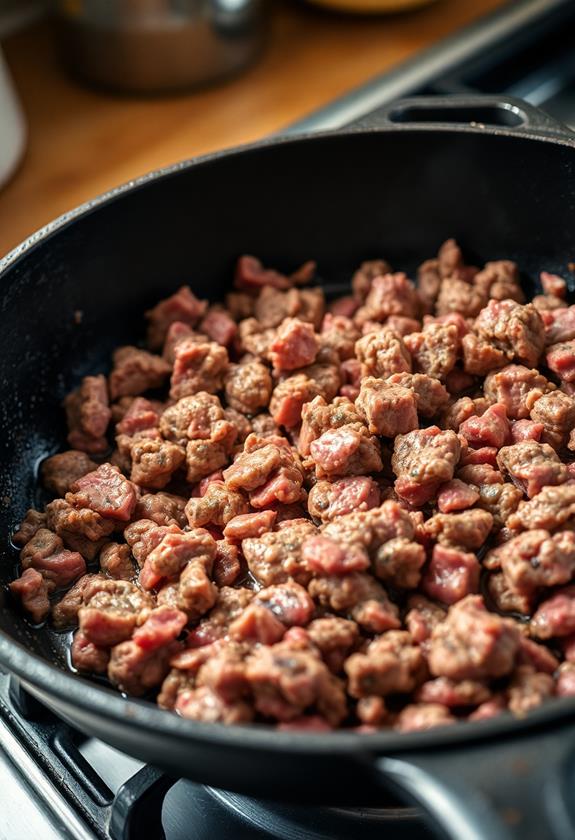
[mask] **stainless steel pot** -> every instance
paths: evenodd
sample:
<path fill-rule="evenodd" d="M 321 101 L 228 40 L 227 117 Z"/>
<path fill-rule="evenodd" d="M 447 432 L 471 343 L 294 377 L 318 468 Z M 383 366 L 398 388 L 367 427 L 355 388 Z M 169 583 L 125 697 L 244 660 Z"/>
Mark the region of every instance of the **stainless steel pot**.
<path fill-rule="evenodd" d="M 262 46 L 265 29 L 265 0 L 54 0 L 53 5 L 57 28 L 58 45 L 65 64 L 76 74 L 94 83 L 126 92 L 159 92 L 208 83 L 238 72 L 254 59 Z"/>

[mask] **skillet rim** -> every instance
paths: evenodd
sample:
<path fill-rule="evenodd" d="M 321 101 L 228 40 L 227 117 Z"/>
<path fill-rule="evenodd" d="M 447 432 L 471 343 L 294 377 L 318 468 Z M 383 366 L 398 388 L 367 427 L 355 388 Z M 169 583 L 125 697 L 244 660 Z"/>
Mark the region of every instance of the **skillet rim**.
<path fill-rule="evenodd" d="M 281 731 L 270 725 L 260 724 L 226 726 L 183 719 L 144 700 L 123 697 L 113 689 L 93 683 L 73 673 L 62 670 L 31 651 L 0 628 L 0 663 L 42 694 L 56 698 L 62 705 L 70 705 L 132 728 L 152 728 L 162 736 L 246 749 L 331 755 L 409 753 L 415 750 L 454 747 L 460 744 L 505 736 L 514 737 L 554 722 L 558 724 L 574 716 L 575 698 L 555 698 L 551 704 L 540 707 L 519 721 L 507 713 L 489 720 L 433 729 L 423 732 L 401 733 L 383 730 L 375 733 L 361 733 L 338 730 L 325 733 Z M 355 136 L 405 132 L 470 134 L 542 142 L 575 149 L 575 138 L 564 134 L 549 134 L 530 127 L 516 128 L 470 124 L 426 123 L 418 124 L 400 123 L 357 127 L 334 131 L 311 132 L 293 136 L 273 137 L 188 159 L 159 168 L 115 187 L 71 209 L 34 232 L 0 259 L 0 285 L 12 269 L 38 246 L 81 218 L 160 179 L 169 178 L 193 168 L 279 146 L 303 144 L 311 140 L 339 140 Z"/>

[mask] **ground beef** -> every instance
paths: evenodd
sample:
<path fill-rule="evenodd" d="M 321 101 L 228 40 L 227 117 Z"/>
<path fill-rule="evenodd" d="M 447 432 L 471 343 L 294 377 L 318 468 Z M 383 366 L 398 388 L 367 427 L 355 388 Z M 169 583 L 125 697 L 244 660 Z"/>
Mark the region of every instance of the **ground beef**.
<path fill-rule="evenodd" d="M 293 650 L 288 642 L 280 642 L 279 644 L 261 647 L 248 659 L 246 667 L 246 677 L 253 695 L 255 707 L 264 717 L 270 717 L 280 720 L 289 720 L 300 715 L 310 707 L 315 709 L 333 725 L 338 725 L 345 717 L 347 713 L 345 692 L 342 683 L 329 670 L 318 655 L 312 650 Z"/>
<path fill-rule="evenodd" d="M 209 308 L 205 316 L 200 323 L 199 328 L 200 332 L 205 334 L 213 341 L 224 346 L 228 346 L 232 344 L 237 331 L 237 327 L 234 320 L 222 306 L 214 306 Z"/>
<path fill-rule="evenodd" d="M 392 461 L 392 467 L 397 479 L 394 486 L 398 495 L 410 504 L 420 506 L 432 499 L 441 484 L 452 479 L 455 467 L 459 459 L 461 448 L 460 440 L 453 431 L 443 431 L 436 426 L 431 426 L 425 429 L 396 436 Z"/>
<path fill-rule="evenodd" d="M 436 416 L 447 404 L 449 400 L 449 394 L 445 387 L 439 380 L 425 374 L 419 373 L 412 374 L 408 373 L 398 373 L 391 376 L 385 381 L 390 385 L 395 385 L 407 388 L 415 394 L 418 414 L 427 418 Z"/>
<path fill-rule="evenodd" d="M 16 546 L 21 547 L 25 545 L 34 535 L 40 528 L 46 527 L 47 517 L 46 513 L 40 512 L 33 509 L 29 509 L 26 514 L 23 520 L 18 526 L 12 537 L 12 541 Z"/>
<path fill-rule="evenodd" d="M 35 568 L 30 567 L 25 569 L 20 577 L 11 582 L 9 586 L 11 594 L 21 602 L 22 608 L 29 616 L 33 624 L 40 624 L 46 619 L 50 611 L 49 595 L 51 588 L 45 576 Z"/>
<path fill-rule="evenodd" d="M 68 430 L 67 441 L 72 448 L 92 454 L 102 454 L 110 447 L 105 436 L 107 428 L 111 418 L 106 380 L 103 375 L 84 377 L 80 386 L 69 394 L 64 401 Z"/>
<path fill-rule="evenodd" d="M 110 376 L 86 376 L 65 400 L 69 449 L 46 458 L 39 476 L 53 498 L 42 512 L 30 509 L 11 539 L 20 550 L 19 577 L 10 584 L 11 598 L 33 624 L 50 617 L 55 630 L 74 630 L 69 659 L 74 670 L 103 676 L 128 695 L 154 697 L 161 707 L 194 720 L 223 723 L 267 723 L 288 731 L 325 731 L 342 726 L 364 733 L 385 729 L 415 731 L 465 720 L 489 719 L 507 709 L 520 717 L 554 695 L 575 696 L 575 348 L 575 306 L 568 306 L 565 280 L 542 271 L 542 292 L 526 304 L 517 265 L 507 259 L 467 266 L 460 245 L 449 239 L 418 269 L 418 285 L 380 259 L 366 262 L 355 272 L 349 292 L 326 303 L 323 288 L 300 288 L 315 278 L 316 265 L 308 261 L 289 276 L 245 254 L 236 262 L 235 288 L 222 303 L 202 301 L 185 285 L 148 312 L 148 345 L 120 347 L 113 356 Z M 109 420 L 114 421 L 115 448 L 109 452 Z"/>
<path fill-rule="evenodd" d="M 454 724 L 457 720 L 444 705 L 436 703 L 420 703 L 406 706 L 400 713 L 395 724 L 395 728 L 402 732 L 424 731 L 439 726 Z"/>
<path fill-rule="evenodd" d="M 176 345 L 174 352 L 174 364 L 170 382 L 170 398 L 176 400 L 203 391 L 213 393 L 221 389 L 228 364 L 228 354 L 225 348 L 214 342 L 199 343 L 190 339 L 184 339 Z"/>
<path fill-rule="evenodd" d="M 294 370 L 313 363 L 319 350 L 319 341 L 312 325 L 295 318 L 289 318 L 282 322 L 269 349 L 269 357 L 276 372 Z"/>
<path fill-rule="evenodd" d="M 96 557 L 105 540 L 117 527 L 118 523 L 111 519 L 102 517 L 98 512 L 86 507 L 78 510 L 68 502 L 62 499 L 57 499 L 46 506 L 47 524 L 63 541 L 67 548 L 80 553 L 89 561 Z"/>
<path fill-rule="evenodd" d="M 360 325 L 368 320 L 383 322 L 388 316 L 399 315 L 414 318 L 418 315 L 420 304 L 415 286 L 402 272 L 379 275 L 373 278 L 363 306 L 355 313 L 355 321 Z"/>
<path fill-rule="evenodd" d="M 531 530 L 512 538 L 490 552 L 485 561 L 489 568 L 501 568 L 504 576 L 509 587 L 521 594 L 531 595 L 541 587 L 549 587 L 567 583 L 571 580 L 575 569 L 575 533 L 566 531 L 551 536 L 548 531 L 541 529 Z"/>
<path fill-rule="evenodd" d="M 425 660 L 420 647 L 415 645 L 409 633 L 405 631 L 390 631 L 369 644 L 365 653 L 354 653 L 343 664 L 349 679 L 349 692 L 353 697 L 384 696 L 391 694 L 412 692 L 425 678 L 427 671 Z"/>
<path fill-rule="evenodd" d="M 507 692 L 508 696 L 508 706 L 511 712 L 518 717 L 523 717 L 526 713 L 540 705 L 552 696 L 555 692 L 553 678 L 548 674 L 537 672 L 533 667 L 523 665 L 517 668 L 513 675 Z"/>
<path fill-rule="evenodd" d="M 304 563 L 302 555 L 302 545 L 306 538 L 316 534 L 317 530 L 313 524 L 306 520 L 293 520 L 282 523 L 282 527 L 276 531 L 264 533 L 261 537 L 244 539 L 241 545 L 242 551 L 252 575 L 264 586 L 286 582 L 291 576 L 296 582 L 306 585 L 311 578 L 311 574 Z"/>
<path fill-rule="evenodd" d="M 431 637 L 428 662 L 431 673 L 436 676 L 442 676 L 457 680 L 472 679 L 482 679 L 507 675 L 512 669 L 519 644 L 520 634 L 515 623 L 511 620 L 499 617 L 487 611 L 481 597 L 477 595 L 469 595 L 450 607 L 446 619 L 435 627 Z"/>
<path fill-rule="evenodd" d="M 575 399 L 560 391 L 554 391 L 541 396 L 535 403 L 529 415 L 533 421 L 543 426 L 542 432 L 539 439 L 544 443 L 548 444 L 559 450 L 567 444 L 571 432 L 575 425 Z"/>
<path fill-rule="evenodd" d="M 511 529 L 545 529 L 551 531 L 558 529 L 575 516 L 575 485 L 569 483 L 559 486 L 549 486 L 545 487 L 529 501 L 521 502 L 516 510 L 509 518 L 507 523 Z"/>
<path fill-rule="evenodd" d="M 87 637 L 79 630 L 74 633 L 71 649 L 71 661 L 74 668 L 81 672 L 101 674 L 106 674 L 110 657 L 109 649 L 97 646 L 86 638 Z"/>
<path fill-rule="evenodd" d="M 362 377 L 372 376 L 382 378 L 386 378 L 394 373 L 411 372 L 412 366 L 410 354 L 401 337 L 390 329 L 383 329 L 376 332 L 370 332 L 355 343 L 355 355 L 361 363 L 361 373 Z"/>
<path fill-rule="evenodd" d="M 161 357 L 132 346 L 126 346 L 118 349 L 114 354 L 114 366 L 109 378 L 110 397 L 114 400 L 123 396 L 140 394 L 151 389 L 159 388 L 163 385 L 171 370 L 170 364 Z"/>
<path fill-rule="evenodd" d="M 188 286 L 182 286 L 176 293 L 158 303 L 154 308 L 145 313 L 148 321 L 148 344 L 153 349 L 159 349 L 162 345 L 169 327 L 173 322 L 180 322 L 192 327 L 196 325 L 207 309 L 207 302 L 198 300 Z"/>
<path fill-rule="evenodd" d="M 453 324 L 434 323 L 424 326 L 423 331 L 413 333 L 405 337 L 405 343 L 413 360 L 414 369 L 435 379 L 444 380 L 455 366 L 459 354 L 460 342 L 458 328 Z"/>
<path fill-rule="evenodd" d="M 69 491 L 71 486 L 76 480 L 93 471 L 97 468 L 97 464 L 84 452 L 76 450 L 71 450 L 49 457 L 42 463 L 40 473 L 43 486 L 56 496 L 63 496 Z"/>
<path fill-rule="evenodd" d="M 386 591 L 372 576 L 365 572 L 354 572 L 344 575 L 330 575 L 313 577 L 309 583 L 308 590 L 313 598 L 321 605 L 329 608 L 338 614 L 347 615 L 369 633 L 381 633 L 390 629 L 396 629 L 401 626 L 396 605 L 390 601 Z"/>
<path fill-rule="evenodd" d="M 230 365 L 227 371 L 224 382 L 225 397 L 228 405 L 240 412 L 250 415 L 255 414 L 263 408 L 267 407 L 269 403 L 273 386 L 271 376 L 267 367 L 256 359 L 237 365 Z"/>
<path fill-rule="evenodd" d="M 567 468 L 560 460 L 554 449 L 547 444 L 529 440 L 521 443 L 503 447 L 497 455 L 497 463 L 502 472 L 506 472 L 517 487 L 527 494 L 528 498 L 533 498 L 545 486 L 562 484 L 570 478 Z"/>
<path fill-rule="evenodd" d="M 475 509 L 461 513 L 437 513 L 425 522 L 425 530 L 430 538 L 445 546 L 456 546 L 474 550 L 481 548 L 486 541 L 493 526 L 493 517 L 487 510 Z"/>
<path fill-rule="evenodd" d="M 452 312 L 459 313 L 466 318 L 474 318 L 480 313 L 487 302 L 487 298 L 484 292 L 464 280 L 452 277 L 442 279 L 436 303 L 436 313 L 441 316 Z"/>
<path fill-rule="evenodd" d="M 320 341 L 321 346 L 330 348 L 336 351 L 341 361 L 353 358 L 355 358 L 355 347 L 356 343 L 360 337 L 360 332 L 353 322 L 351 318 L 341 314 L 335 314 L 328 312 L 324 317 L 321 328 Z"/>
<path fill-rule="evenodd" d="M 398 434 L 404 434 L 418 428 L 417 399 L 413 390 L 399 385 L 393 385 L 370 376 L 362 380 L 360 391 L 355 403 L 360 415 L 366 422 L 370 433 L 388 437 L 394 437 Z"/>
<path fill-rule="evenodd" d="M 310 444 L 310 456 L 315 468 L 317 478 L 332 477 L 350 475 L 360 475 L 372 472 L 380 472 L 382 465 L 379 442 L 362 424 L 350 424 L 336 429 L 328 430 Z"/>
<path fill-rule="evenodd" d="M 371 289 L 372 281 L 377 277 L 383 276 L 389 273 L 391 269 L 390 265 L 384 259 L 375 259 L 363 262 L 358 269 L 354 272 L 351 283 L 354 297 L 360 300 L 364 300 Z"/>
<path fill-rule="evenodd" d="M 437 503 L 440 513 L 452 513 L 470 508 L 479 500 L 480 496 L 477 490 L 459 479 L 456 478 L 449 481 L 440 487 L 437 497 Z"/>
<path fill-rule="evenodd" d="M 157 492 L 155 493 L 147 493 L 141 496 L 137 502 L 134 514 L 134 520 L 144 519 L 153 521 L 159 525 L 170 525 L 174 524 L 182 527 L 187 523 L 185 512 L 186 500 L 184 497 L 164 492 Z"/>
<path fill-rule="evenodd" d="M 374 480 L 366 476 L 341 478 L 333 482 L 319 481 L 311 488 L 308 497 L 308 510 L 314 518 L 326 522 L 342 515 L 356 511 L 363 511 L 379 506 L 380 500 L 380 489 Z"/>
<path fill-rule="evenodd" d="M 480 565 L 475 555 L 461 550 L 435 544 L 430 562 L 425 571 L 422 582 L 422 588 L 426 594 L 446 605 L 451 605 L 461 600 L 468 595 L 475 594 L 478 590 L 479 585 Z"/>
<path fill-rule="evenodd" d="M 493 344 L 496 348 L 504 352 L 509 361 L 516 360 L 530 366 L 536 365 L 545 345 L 545 337 L 543 321 L 535 307 L 531 304 L 521 305 L 509 299 L 500 301 L 490 300 L 486 307 L 482 309 L 475 321 L 474 330 L 478 336 Z"/>
<path fill-rule="evenodd" d="M 79 628 L 87 640 L 100 647 L 110 647 L 130 638 L 136 627 L 144 622 L 148 616 L 152 605 L 151 599 L 132 583 L 123 580 L 102 579 L 89 585 L 91 591 L 84 591 L 83 605 L 79 607 L 78 616 Z"/>

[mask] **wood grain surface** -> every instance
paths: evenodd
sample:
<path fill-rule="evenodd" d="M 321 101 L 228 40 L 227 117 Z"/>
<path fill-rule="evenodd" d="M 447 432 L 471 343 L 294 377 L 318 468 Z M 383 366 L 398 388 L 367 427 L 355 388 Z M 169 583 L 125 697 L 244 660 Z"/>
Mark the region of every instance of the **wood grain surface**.
<path fill-rule="evenodd" d="M 4 253 L 49 220 L 98 193 L 152 169 L 202 153 L 247 142 L 274 132 L 399 62 L 501 4 L 501 0 L 442 0 L 414 12 L 371 18 L 340 15 L 290 0 L 267 0 L 273 4 L 269 37 L 263 54 L 251 68 L 230 82 L 204 90 L 159 98 L 117 96 L 82 86 L 64 73 L 55 56 L 48 26 L 38 25 L 6 40 L 3 46 L 25 110 L 29 128 L 29 144 L 21 166 L 9 184 L 0 193 L 0 254 Z"/>

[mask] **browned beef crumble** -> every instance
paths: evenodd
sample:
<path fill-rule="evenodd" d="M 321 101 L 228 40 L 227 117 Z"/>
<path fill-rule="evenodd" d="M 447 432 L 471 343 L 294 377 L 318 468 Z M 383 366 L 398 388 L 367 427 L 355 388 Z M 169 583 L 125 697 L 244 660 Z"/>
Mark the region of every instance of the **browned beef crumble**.
<path fill-rule="evenodd" d="M 74 631 L 69 658 L 77 672 L 104 675 L 123 693 L 155 699 L 161 707 L 194 720 L 227 723 L 265 722 L 286 729 L 418 730 L 493 717 L 507 710 L 520 717 L 553 696 L 575 696 L 575 306 L 566 305 L 567 282 L 556 274 L 541 272 L 542 293 L 526 303 L 515 262 L 497 259 L 480 268 L 466 264 L 457 242 L 448 239 L 418 270 L 416 284 L 381 258 L 363 262 L 351 279 L 351 292 L 327 303 L 310 261 L 286 275 L 249 256 L 240 256 L 226 304 L 207 304 L 185 285 L 147 312 L 147 345 L 117 348 L 109 376 L 86 376 L 64 401 L 70 449 L 47 457 L 39 471 L 44 489 L 53 496 L 44 511 L 29 510 L 12 538 L 20 550 L 21 573 L 9 590 L 35 626 L 47 620 L 56 631 Z"/>

